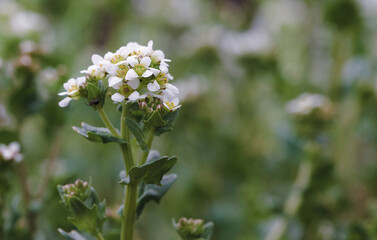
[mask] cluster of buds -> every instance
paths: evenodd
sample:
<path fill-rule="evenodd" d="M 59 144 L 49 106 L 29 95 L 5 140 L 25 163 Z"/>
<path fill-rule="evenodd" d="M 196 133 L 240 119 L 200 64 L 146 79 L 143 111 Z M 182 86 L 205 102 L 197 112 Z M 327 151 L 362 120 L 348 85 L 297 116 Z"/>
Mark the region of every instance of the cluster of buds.
<path fill-rule="evenodd" d="M 8 146 L 3 144 L 0 144 L 0 160 L 9 161 L 19 162 L 22 161 L 23 157 L 21 153 L 20 152 L 20 144 L 17 142 L 11 142 Z"/>
<path fill-rule="evenodd" d="M 148 96 L 138 101 L 139 108 L 145 112 L 147 118 L 155 111 L 159 111 L 162 115 L 168 111 L 174 111 L 180 107 L 180 105 L 177 106 L 170 102 L 164 102 L 161 98 L 154 96 Z M 177 104 L 178 98 L 176 98 L 171 101 L 175 101 L 176 105 Z"/>
<path fill-rule="evenodd" d="M 109 52 L 102 56 L 95 54 L 92 57 L 92 65 L 85 70 L 80 71 L 87 76 L 76 79 L 71 79 L 66 83 L 64 87 L 67 91 L 59 95 L 69 95 L 58 104 L 62 107 L 66 107 L 71 100 L 87 96 L 78 90 L 85 89 L 87 82 L 93 83 L 103 79 L 108 79 L 108 86 L 115 90 L 110 98 L 116 103 L 132 102 L 152 97 L 159 98 L 162 104 L 167 110 L 174 111 L 180 107 L 178 98 L 176 96 L 179 92 L 178 88 L 169 83 L 173 78 L 169 73 L 168 65 L 169 59 L 165 59 L 164 53 L 160 50 L 153 50 L 153 41 L 149 41 L 148 46 L 142 46 L 135 42 L 131 42 L 120 48 L 115 52 Z"/>
<path fill-rule="evenodd" d="M 318 110 L 322 116 L 328 116 L 331 114 L 332 108 L 330 100 L 326 97 L 320 94 L 301 93 L 297 98 L 290 101 L 286 104 L 286 111 L 291 114 L 294 115 L 299 116 L 303 116 L 308 115 Z"/>
<path fill-rule="evenodd" d="M 76 197 L 81 200 L 84 201 L 85 201 L 88 196 L 90 187 L 89 183 L 79 179 L 77 180 L 76 180 L 74 184 L 69 184 L 62 186 L 64 202 L 69 203 L 69 201 L 72 197 Z"/>
<path fill-rule="evenodd" d="M 203 233 L 204 231 L 204 221 L 201 219 L 194 219 L 190 218 L 188 219 L 184 217 L 179 219 L 178 223 L 175 224 L 175 226 L 180 235 L 186 238 L 191 239 L 199 238 Z"/>

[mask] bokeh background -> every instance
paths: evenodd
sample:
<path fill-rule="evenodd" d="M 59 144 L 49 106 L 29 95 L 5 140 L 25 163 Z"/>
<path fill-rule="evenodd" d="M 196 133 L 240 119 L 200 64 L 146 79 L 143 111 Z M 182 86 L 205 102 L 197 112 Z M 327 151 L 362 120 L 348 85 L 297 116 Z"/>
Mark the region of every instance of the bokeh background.
<path fill-rule="evenodd" d="M 20 141 L 32 191 L 36 190 L 44 175 L 47 158 L 52 155 L 58 159 L 48 169 L 53 177 L 48 181 L 47 193 L 41 201 L 36 201 L 33 206 L 39 213 L 37 239 L 58 239 L 57 228 L 73 229 L 66 219 L 67 214 L 59 204 L 56 185 L 71 182 L 77 178 L 91 180 L 100 197 L 106 199 L 110 214 L 114 214 L 122 201 L 122 189 L 118 182 L 123 163 L 118 147 L 111 144 L 103 145 L 89 142 L 72 131 L 71 126 L 79 126 L 83 120 L 92 125 L 103 126 L 98 114 L 83 101 L 73 101 L 67 109 L 59 109 L 57 93 L 63 90 L 62 85 L 68 78 L 80 76 L 79 71 L 91 64 L 90 58 L 93 53 L 103 55 L 108 51 L 114 51 L 131 40 L 146 45 L 150 39 L 154 41 L 154 48 L 163 50 L 167 58 L 171 59 L 170 72 L 174 77 L 174 84 L 179 87 L 182 106 L 173 131 L 155 140 L 153 147 L 165 155 L 176 155 L 180 160 L 172 171 L 180 176 L 159 205 L 150 203 L 137 223 L 137 240 L 178 239 L 171 225 L 171 218 L 190 217 L 201 218 L 215 223 L 214 240 L 244 240 L 263 239 L 276 219 L 284 215 L 283 207 L 302 160 L 305 140 L 296 130 L 297 123 L 286 111 L 286 103 L 304 92 L 324 94 L 332 101 L 334 112 L 328 127 L 321 134 L 321 143 L 326 146 L 312 177 L 311 183 L 304 193 L 301 206 L 296 215 L 291 218 L 283 239 L 376 239 L 377 205 L 377 104 L 375 87 L 377 74 L 377 1 L 373 0 L 100 0 L 0 0 L 0 139 L 4 144 L 14 140 Z M 22 201 L 19 182 L 16 178 L 8 201 L 15 209 Z M 119 123 L 115 105 L 108 101 L 105 107 L 112 121 Z M 23 220 L 18 217 L 14 227 L 22 230 Z"/>

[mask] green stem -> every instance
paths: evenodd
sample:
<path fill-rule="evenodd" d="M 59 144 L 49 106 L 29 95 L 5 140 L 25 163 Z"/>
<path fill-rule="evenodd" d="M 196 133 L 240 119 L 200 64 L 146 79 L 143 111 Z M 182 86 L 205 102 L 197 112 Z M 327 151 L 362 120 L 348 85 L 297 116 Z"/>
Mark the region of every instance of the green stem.
<path fill-rule="evenodd" d="M 143 151 L 140 159 L 141 161 L 140 160 L 140 165 L 146 164 L 145 163 L 148 157 L 152 144 L 154 136 L 154 130 L 152 129 L 149 133 L 149 135 L 148 135 L 146 143 L 148 147 L 148 151 Z"/>
<path fill-rule="evenodd" d="M 125 150 L 123 150 L 126 155 L 126 156 L 125 160 L 127 173 L 128 173 L 129 169 L 127 169 L 127 164 L 130 168 L 135 165 L 134 164 L 133 158 L 131 145 L 130 142 L 130 133 L 125 121 L 127 116 L 128 108 L 128 107 L 124 102 L 122 105 L 121 124 L 120 128 L 121 132 L 121 138 L 125 140 L 126 140 L 127 144 L 125 144 L 124 149 Z"/>
<path fill-rule="evenodd" d="M 114 136 L 119 138 L 121 137 L 120 135 L 111 122 L 107 115 L 104 111 L 103 108 L 99 108 L 97 109 L 101 117 L 101 118 L 105 125 L 110 131 Z"/>
<path fill-rule="evenodd" d="M 4 195 L 0 197 L 0 239 L 4 239 L 5 238 L 4 233 L 4 222 L 5 224 L 4 217 L 5 201 L 6 201 L 5 194 L 2 194 Z"/>
<path fill-rule="evenodd" d="M 303 161 L 302 161 L 299 167 L 298 174 L 294 183 L 287 199 L 284 205 L 284 217 L 277 219 L 273 224 L 266 236 L 265 240 L 277 240 L 281 238 L 285 231 L 287 227 L 288 223 L 288 219 L 295 216 L 300 206 L 303 199 L 303 194 L 309 185 L 312 172 L 312 162 L 308 159 Z"/>
<path fill-rule="evenodd" d="M 127 186 L 126 191 L 124 204 L 123 213 L 123 219 L 121 233 L 121 240 L 132 240 L 133 238 L 133 229 L 135 224 L 136 218 L 136 211 L 137 189 L 137 184 L 133 183 L 131 183 L 131 184 Z"/>
<path fill-rule="evenodd" d="M 104 240 L 104 239 L 101 233 L 96 229 L 95 236 L 97 240 Z"/>
<path fill-rule="evenodd" d="M 133 236 L 133 231 L 136 219 L 136 212 L 137 190 L 137 183 L 132 183 L 126 186 L 126 188 L 123 211 L 123 216 L 121 230 L 121 240 L 132 240 Z M 134 166 L 131 144 L 130 143 L 130 133 L 125 121 L 127 116 L 128 111 L 128 107 L 124 102 L 122 105 L 121 125 L 120 130 L 121 128 L 121 135 L 122 139 L 126 140 L 128 144 L 122 144 L 122 150 L 126 166 L 127 175 L 129 173 L 130 168 Z"/>

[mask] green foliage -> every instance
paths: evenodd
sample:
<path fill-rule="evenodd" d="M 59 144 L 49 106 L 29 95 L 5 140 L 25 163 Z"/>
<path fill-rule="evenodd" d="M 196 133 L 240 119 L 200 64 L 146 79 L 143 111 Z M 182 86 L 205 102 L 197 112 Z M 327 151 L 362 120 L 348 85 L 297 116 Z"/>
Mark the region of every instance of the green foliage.
<path fill-rule="evenodd" d="M 93 187 L 89 187 L 86 195 L 79 195 L 75 192 L 71 193 L 64 190 L 64 186 L 59 185 L 58 190 L 61 197 L 62 203 L 72 214 L 74 216 L 68 217 L 68 220 L 76 226 L 79 230 L 88 232 L 94 235 L 98 232 L 102 232 L 102 227 L 105 220 L 105 215 L 106 205 L 105 201 L 100 202 L 97 194 Z M 82 196 L 80 198 L 77 196 Z"/>
<path fill-rule="evenodd" d="M 148 202 L 153 201 L 157 203 L 159 203 L 162 198 L 170 188 L 176 180 L 178 175 L 174 174 L 170 174 L 168 175 L 164 175 L 161 180 L 160 185 L 154 184 L 148 184 L 142 183 L 142 184 L 139 191 L 139 196 L 137 202 L 137 207 L 136 212 L 138 218 L 141 214 L 145 206 Z"/>
<path fill-rule="evenodd" d="M 110 131 L 106 128 L 95 127 L 85 123 L 82 123 L 82 128 L 76 127 L 72 127 L 74 131 L 75 131 L 80 135 L 93 142 L 101 142 L 105 144 L 108 143 L 112 142 L 117 143 L 126 143 L 126 141 L 122 139 L 113 136 Z"/>
<path fill-rule="evenodd" d="M 148 184 L 155 184 L 161 186 L 161 182 L 163 175 L 169 171 L 175 164 L 178 158 L 174 157 L 166 157 L 166 156 L 156 160 L 149 162 L 145 163 L 145 164 L 138 167 L 132 167 L 129 173 L 129 177 L 123 179 L 119 182 L 122 184 L 136 183 L 144 181 Z"/>
<path fill-rule="evenodd" d="M 133 120 L 129 118 L 126 118 L 126 123 L 129 129 L 135 137 L 139 145 L 143 151 L 149 151 L 148 147 L 145 142 L 145 138 L 143 132 L 139 126 L 138 123 Z"/>
<path fill-rule="evenodd" d="M 104 106 L 106 97 L 107 90 L 108 89 L 104 87 L 101 80 L 96 84 L 96 81 L 92 83 L 93 82 L 88 82 L 87 85 L 87 92 L 88 104 L 94 108 L 94 109 L 98 108 L 102 108 Z"/>

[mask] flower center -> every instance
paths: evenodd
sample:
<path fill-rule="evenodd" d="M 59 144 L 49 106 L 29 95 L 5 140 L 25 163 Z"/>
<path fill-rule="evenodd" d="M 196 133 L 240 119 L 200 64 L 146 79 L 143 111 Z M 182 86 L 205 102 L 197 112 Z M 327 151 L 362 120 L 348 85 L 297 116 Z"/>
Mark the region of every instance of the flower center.
<path fill-rule="evenodd" d="M 161 85 L 165 85 L 168 81 L 167 79 L 167 75 L 164 73 L 160 73 L 156 78 L 157 82 Z"/>
<path fill-rule="evenodd" d="M 140 76 L 146 71 L 146 67 L 144 65 L 140 64 L 136 65 L 135 64 L 134 71 Z"/>
<path fill-rule="evenodd" d="M 117 76 L 121 78 L 125 78 L 126 75 L 128 71 L 128 67 L 124 65 L 117 66 L 119 67 L 119 70 L 117 70 Z"/>
<path fill-rule="evenodd" d="M 111 59 L 111 63 L 115 64 L 119 62 L 124 60 L 125 59 L 121 56 L 117 54 Z"/>

